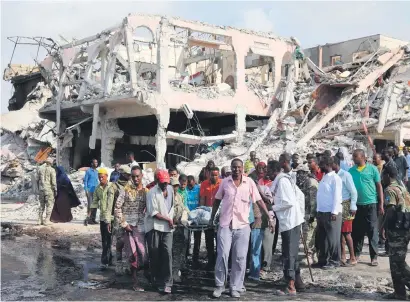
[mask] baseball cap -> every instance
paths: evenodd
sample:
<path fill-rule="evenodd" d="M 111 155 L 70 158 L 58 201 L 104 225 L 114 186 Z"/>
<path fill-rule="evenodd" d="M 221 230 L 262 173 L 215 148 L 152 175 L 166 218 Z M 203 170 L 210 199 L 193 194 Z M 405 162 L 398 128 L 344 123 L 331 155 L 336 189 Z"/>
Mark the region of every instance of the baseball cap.
<path fill-rule="evenodd" d="M 98 174 L 103 174 L 108 175 L 108 172 L 106 168 L 99 168 L 98 170 Z"/>
<path fill-rule="evenodd" d="M 170 181 L 170 184 L 173 186 L 179 185 L 180 184 L 178 179 L 176 177 L 172 177 Z"/>
<path fill-rule="evenodd" d="M 126 165 L 121 165 L 118 171 L 120 172 L 118 173 L 125 174 L 131 174 L 131 170 L 130 166 Z"/>
<path fill-rule="evenodd" d="M 157 179 L 159 183 L 170 183 L 170 179 L 168 171 L 164 170 L 159 170 L 157 173 Z"/>

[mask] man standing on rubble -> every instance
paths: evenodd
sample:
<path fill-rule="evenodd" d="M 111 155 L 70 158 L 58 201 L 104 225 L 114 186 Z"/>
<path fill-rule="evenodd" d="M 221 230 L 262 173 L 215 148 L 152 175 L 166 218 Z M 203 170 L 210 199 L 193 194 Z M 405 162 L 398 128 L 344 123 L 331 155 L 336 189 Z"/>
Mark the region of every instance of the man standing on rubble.
<path fill-rule="evenodd" d="M 403 219 L 406 210 L 408 216 L 410 209 L 410 204 L 408 198 L 408 194 L 405 188 L 400 185 L 397 180 L 397 169 L 390 167 L 386 169 L 384 176 L 384 183 L 388 184 L 385 192 L 386 212 L 386 219 L 384 225 L 388 239 L 390 267 L 394 290 L 395 292 L 386 297 L 397 300 L 406 300 L 406 285 L 410 290 L 410 269 L 406 262 L 406 258 L 410 237 L 409 224 L 404 223 L 405 219 Z"/>
<path fill-rule="evenodd" d="M 102 241 L 102 253 L 101 258 L 102 268 L 105 268 L 112 264 L 112 254 L 111 250 L 112 240 L 112 222 L 114 218 L 112 214 L 114 203 L 114 198 L 115 192 L 113 184 L 108 181 L 108 173 L 107 169 L 103 168 L 98 168 L 98 176 L 100 183 L 95 189 L 93 196 L 93 201 L 91 205 L 91 210 L 88 214 L 89 218 L 92 210 L 96 211 L 99 207 L 100 211 L 100 229 Z"/>
<path fill-rule="evenodd" d="M 219 187 L 222 181 L 219 177 L 219 167 L 214 167 L 211 171 L 211 175 L 209 180 L 205 180 L 201 185 L 200 190 L 200 206 L 213 207 L 215 196 L 219 189 Z M 215 233 L 213 229 L 209 229 L 204 231 L 205 235 L 205 240 L 207 252 L 208 262 L 208 268 L 214 267 L 215 263 L 215 254 L 214 241 Z M 200 245 L 201 239 L 201 232 L 199 231 L 198 240 Z"/>
<path fill-rule="evenodd" d="M 321 169 L 325 174 L 318 186 L 317 203 L 317 221 L 318 229 L 317 233 L 319 245 L 319 253 L 318 266 L 324 269 L 330 269 L 340 266 L 341 248 L 340 246 L 342 222 L 342 180 L 333 170 L 333 161 L 332 157 L 324 156 L 321 161 L 320 165 Z"/>
<path fill-rule="evenodd" d="M 319 159 L 315 157 L 312 157 L 307 160 L 307 161 L 309 168 L 312 173 L 315 177 L 318 182 L 320 182 L 322 179 L 324 174 L 321 170 L 319 166 Z"/>
<path fill-rule="evenodd" d="M 38 225 L 47 225 L 50 220 L 51 214 L 54 204 L 57 193 L 57 189 L 56 174 L 55 170 L 52 166 L 53 162 L 53 158 L 48 158 L 45 162 L 40 168 L 38 173 L 39 175 L 39 197 L 40 205 L 38 221 Z M 43 220 L 43 214 L 46 207 L 46 218 L 47 219 Z"/>
<path fill-rule="evenodd" d="M 357 210 L 357 191 L 350 173 L 341 168 L 341 161 L 339 157 L 335 156 L 334 158 L 333 169 L 342 180 L 342 226 L 341 233 L 342 231 L 341 244 L 341 264 L 345 267 L 347 264 L 354 265 L 357 263 L 355 256 L 352 237 L 351 238 L 353 220 Z M 346 242 L 348 247 L 350 255 L 349 264 L 346 260 L 346 252 L 345 250 Z"/>
<path fill-rule="evenodd" d="M 91 205 L 93 201 L 93 194 L 99 182 L 98 177 L 98 173 L 97 169 L 98 165 L 98 160 L 96 159 L 92 159 L 91 163 L 91 167 L 86 171 L 84 178 L 84 188 L 86 193 L 87 199 L 87 205 L 88 211 L 89 213 L 91 209 Z M 86 219 L 86 224 L 88 223 L 93 224 L 97 224 L 96 220 L 96 209 L 91 211 L 90 219 Z"/>
<path fill-rule="evenodd" d="M 135 166 L 139 166 L 137 162 L 135 161 L 135 157 L 134 152 L 130 151 L 129 150 L 126 154 L 126 158 L 128 162 L 128 166 L 129 164 L 130 168 L 133 168 Z"/>
<path fill-rule="evenodd" d="M 219 298 L 225 290 L 225 285 L 228 275 L 228 261 L 230 252 L 232 249 L 230 283 L 230 295 L 235 298 L 240 298 L 240 292 L 244 292 L 244 280 L 246 268 L 246 261 L 249 243 L 250 231 L 249 218 L 251 203 L 257 203 L 264 214 L 269 217 L 269 213 L 265 204 L 262 199 L 254 182 L 243 174 L 243 162 L 239 159 L 234 159 L 231 163 L 232 175 L 222 181 L 216 194 L 211 216 L 210 225 L 214 222 L 215 215 L 221 203 L 219 226 L 217 234 L 217 256 L 215 268 L 215 276 L 216 288 L 213 293 L 214 298 Z M 274 224 L 273 216 L 269 224 Z"/>
<path fill-rule="evenodd" d="M 250 170 L 255 168 L 256 153 L 255 151 L 251 151 L 250 153 L 250 157 L 249 159 L 245 161 L 244 168 L 244 173 L 247 174 L 251 171 Z"/>
<path fill-rule="evenodd" d="M 141 268 L 148 269 L 146 253 L 145 252 L 145 239 L 144 218 L 145 214 L 147 189 L 142 186 L 142 179 L 143 175 L 140 166 L 134 166 L 131 170 L 131 181 L 126 183 L 122 190 L 120 192 L 115 207 L 115 217 L 116 219 L 124 230 L 123 239 L 126 254 L 131 266 L 132 277 L 134 283 L 133 290 L 138 292 L 145 291 L 142 287 L 138 286 L 137 279 L 137 271 L 141 269 Z"/>
<path fill-rule="evenodd" d="M 397 168 L 398 174 L 398 180 L 402 182 L 404 186 L 406 186 L 408 181 L 408 175 L 407 171 L 409 170 L 409 165 L 408 167 L 407 161 L 405 157 L 399 154 L 399 147 L 395 145 L 393 148 L 394 156 L 393 158 Z"/>
<path fill-rule="evenodd" d="M 174 224 L 173 220 L 174 216 L 174 191 L 172 186 L 170 186 L 170 178 L 167 170 L 157 170 L 156 175 L 157 184 L 147 193 L 147 204 L 145 220 L 145 228 L 148 251 L 150 262 L 150 269 L 154 284 L 158 287 L 159 291 L 167 294 L 171 294 L 173 281 L 172 276 L 172 257 Z"/>
<path fill-rule="evenodd" d="M 309 262 L 313 264 L 317 248 L 314 242 L 315 242 L 316 220 L 315 222 L 316 214 L 318 182 L 309 169 L 307 165 L 300 164 L 296 169 L 297 175 L 297 181 L 296 183 L 303 193 L 305 197 L 305 211 L 304 215 L 305 220 L 302 227 L 304 237 L 308 246 L 308 252 Z"/>
<path fill-rule="evenodd" d="M 117 181 L 113 185 L 115 191 L 114 196 L 114 200 L 113 215 L 114 213 L 116 204 L 121 191 L 123 190 L 125 185 L 130 181 L 131 177 L 131 168 L 127 165 L 121 165 L 118 170 L 120 175 Z M 117 265 L 121 264 L 122 258 L 122 253 L 124 245 L 124 239 L 123 241 L 124 233 L 124 229 L 120 226 L 120 222 L 115 215 L 114 218 L 114 229 L 113 234 L 116 238 L 116 257 Z"/>
<path fill-rule="evenodd" d="M 356 149 L 353 154 L 353 160 L 355 164 L 349 171 L 352 176 L 358 194 L 357 205 L 357 209 L 353 225 L 352 236 L 356 260 L 359 261 L 363 246 L 364 240 L 364 236 L 367 234 L 369 241 L 369 246 L 371 262 L 371 266 L 377 266 L 378 244 L 378 210 L 380 215 L 384 215 L 384 200 L 383 189 L 381 183 L 380 175 L 377 169 L 374 165 L 366 163 L 365 151 L 361 149 Z"/>
<path fill-rule="evenodd" d="M 299 248 L 299 242 L 301 231 L 301 226 L 304 221 L 304 198 L 303 194 L 297 186 L 290 174 L 291 169 L 290 162 L 292 157 L 287 153 L 280 155 L 279 160 L 280 165 L 283 170 L 275 179 L 271 186 L 271 191 L 274 198 L 274 204 L 272 208 L 279 222 L 279 229 L 282 239 L 282 258 L 284 270 L 284 276 L 287 282 L 287 286 L 285 291 L 277 292 L 282 295 L 286 293 L 290 295 L 296 295 L 296 290 L 302 290 L 305 286 L 301 277 L 300 272 L 298 256 Z"/>

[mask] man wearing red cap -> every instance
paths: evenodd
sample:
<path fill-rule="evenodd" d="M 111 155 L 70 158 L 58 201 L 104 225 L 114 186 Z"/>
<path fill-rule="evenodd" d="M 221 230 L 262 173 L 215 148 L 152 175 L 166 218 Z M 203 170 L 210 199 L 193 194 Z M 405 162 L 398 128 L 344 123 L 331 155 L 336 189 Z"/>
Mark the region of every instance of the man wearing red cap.
<path fill-rule="evenodd" d="M 172 234 L 174 226 L 173 224 L 174 200 L 173 188 L 169 185 L 170 178 L 167 170 L 158 170 L 155 176 L 157 183 L 147 194 L 147 207 L 145 219 L 145 228 L 150 264 L 151 275 L 153 278 L 153 283 L 161 291 L 165 293 L 171 293 L 172 281 L 172 242 L 173 238 Z"/>

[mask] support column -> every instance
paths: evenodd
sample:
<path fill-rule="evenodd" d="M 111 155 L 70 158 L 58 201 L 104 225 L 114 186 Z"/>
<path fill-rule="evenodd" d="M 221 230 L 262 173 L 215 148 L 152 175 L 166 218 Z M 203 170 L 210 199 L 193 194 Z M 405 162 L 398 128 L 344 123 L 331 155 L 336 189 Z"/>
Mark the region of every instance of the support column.
<path fill-rule="evenodd" d="M 275 91 L 278 87 L 281 80 L 282 74 L 282 58 L 276 57 L 274 59 L 275 66 L 274 67 L 274 89 Z"/>
<path fill-rule="evenodd" d="M 162 93 L 167 93 L 169 90 L 168 72 L 169 64 L 169 49 L 168 51 L 170 41 L 169 24 L 168 19 L 162 16 L 160 23 L 160 27 L 158 40 L 157 57 L 157 64 L 158 68 L 157 73 L 157 79 L 156 77 L 157 82 L 158 92 Z"/>
<path fill-rule="evenodd" d="M 247 89 L 245 81 L 245 62 L 246 52 L 244 51 L 240 51 L 240 50 L 235 52 L 235 61 L 236 65 L 235 72 L 235 91 L 236 93 L 240 93 L 244 91 L 247 91 Z"/>
<path fill-rule="evenodd" d="M 246 115 L 247 111 L 246 107 L 239 105 L 236 108 L 235 122 L 236 126 L 235 124 L 237 135 L 237 141 L 238 143 L 242 143 L 243 141 L 244 135 L 246 132 Z"/>
<path fill-rule="evenodd" d="M 95 149 L 95 146 L 97 137 L 98 123 L 100 118 L 99 117 L 99 104 L 95 104 L 93 107 L 93 116 L 92 129 L 92 133 L 89 140 L 89 148 L 91 149 Z"/>
<path fill-rule="evenodd" d="M 101 120 L 100 128 L 101 130 L 101 162 L 107 167 L 111 167 L 113 160 L 113 153 L 115 148 L 116 140 L 122 138 L 125 133 L 119 129 L 116 119 L 105 119 L 105 118 Z"/>
<path fill-rule="evenodd" d="M 165 169 L 166 167 L 165 160 L 165 156 L 167 148 L 166 137 L 166 133 L 170 118 L 170 111 L 168 107 L 162 107 L 157 110 L 156 116 L 158 123 L 157 133 L 155 137 L 156 139 L 155 145 L 156 151 L 156 156 L 157 168 Z"/>

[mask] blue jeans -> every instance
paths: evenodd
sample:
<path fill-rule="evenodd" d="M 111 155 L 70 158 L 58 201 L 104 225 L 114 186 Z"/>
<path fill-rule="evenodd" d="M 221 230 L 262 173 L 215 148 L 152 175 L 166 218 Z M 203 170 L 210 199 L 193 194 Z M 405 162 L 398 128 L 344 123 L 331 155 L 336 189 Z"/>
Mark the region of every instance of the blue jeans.
<path fill-rule="evenodd" d="M 249 276 L 250 278 L 259 280 L 260 276 L 261 264 L 261 252 L 262 244 L 264 236 L 264 229 L 252 229 L 251 232 L 251 257 L 250 274 Z"/>

